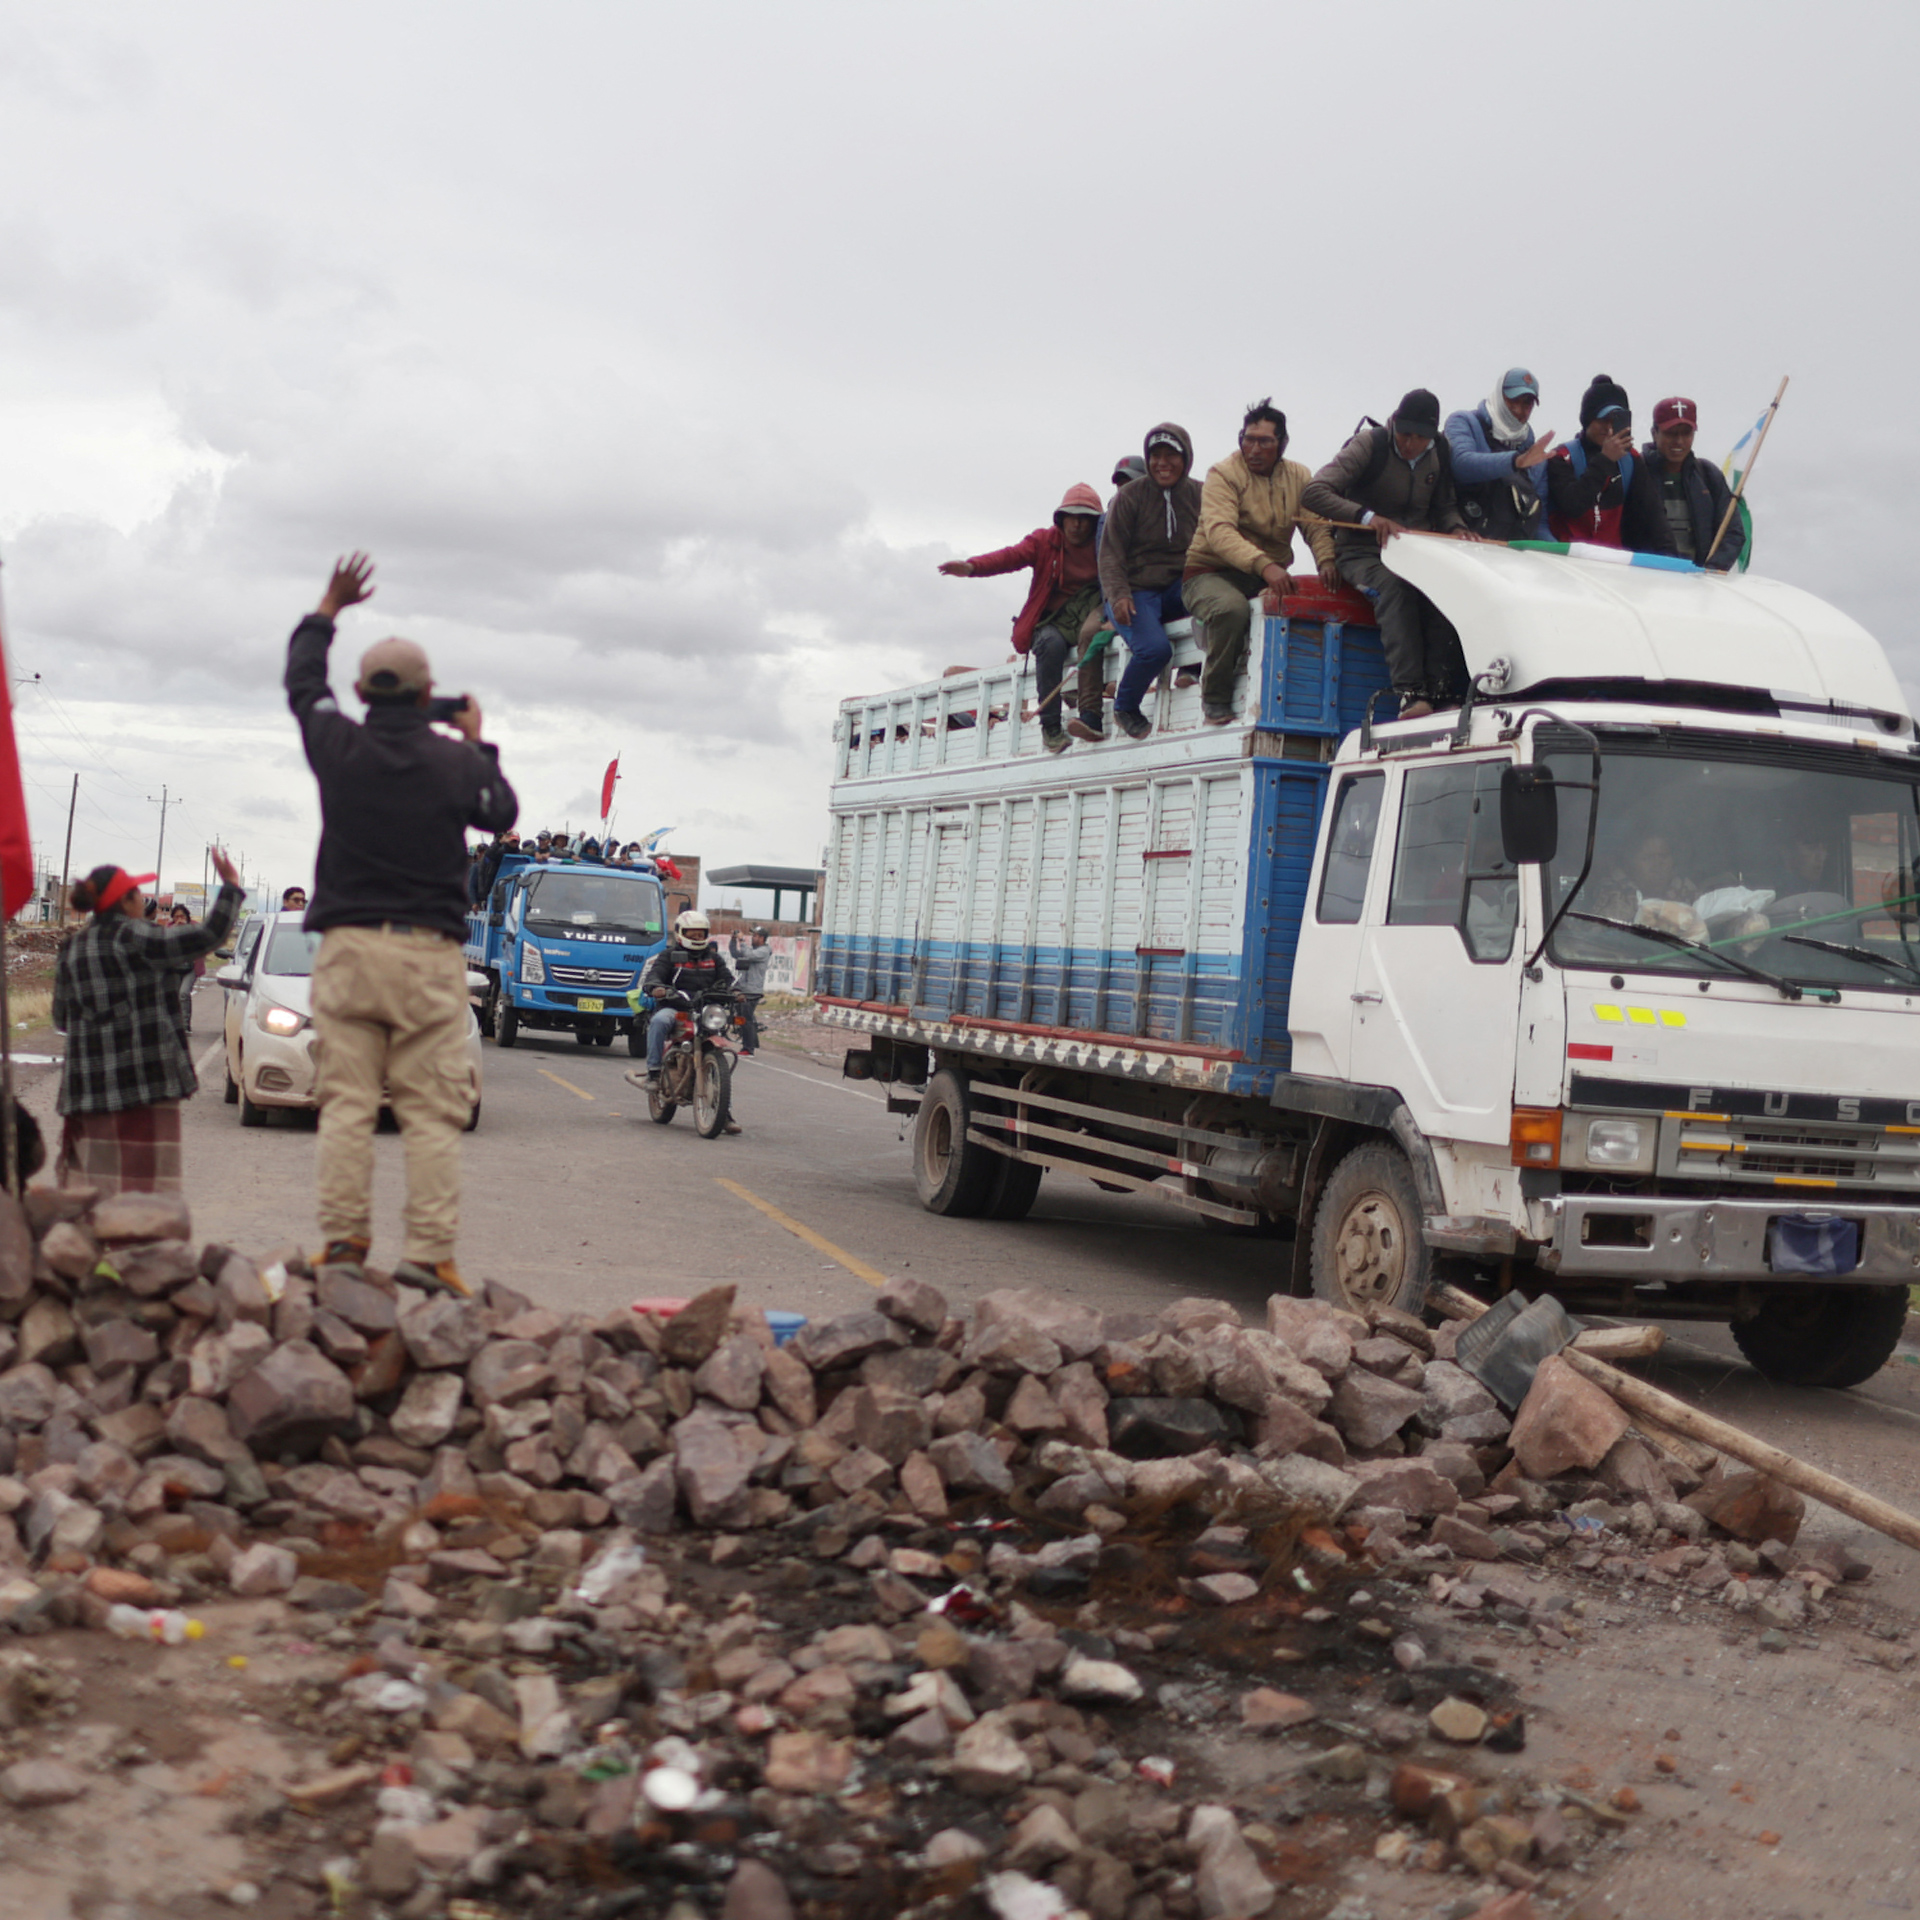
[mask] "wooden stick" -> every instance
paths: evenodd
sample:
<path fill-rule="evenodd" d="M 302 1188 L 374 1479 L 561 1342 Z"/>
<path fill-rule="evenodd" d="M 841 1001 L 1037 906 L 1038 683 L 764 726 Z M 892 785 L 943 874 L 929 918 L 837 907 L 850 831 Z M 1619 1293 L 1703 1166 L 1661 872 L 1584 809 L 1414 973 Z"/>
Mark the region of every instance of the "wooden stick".
<path fill-rule="evenodd" d="M 1764 417 L 1755 445 L 1732 496 L 1715 536 L 1700 564 L 1704 567 L 1717 549 L 1736 513 L 1746 485 L 1788 386 L 1789 376 L 1783 376 L 1778 389 Z"/>
<path fill-rule="evenodd" d="M 1664 1344 L 1664 1329 L 1656 1326 L 1586 1327 L 1577 1335 L 1573 1344 L 1582 1352 L 1597 1358 L 1612 1361 L 1649 1357 L 1659 1352 Z"/>
<path fill-rule="evenodd" d="M 1663 1452 L 1690 1472 L 1703 1476 L 1720 1458 L 1715 1450 L 1701 1443 L 1689 1440 L 1642 1413 L 1635 1418 L 1633 1430 L 1651 1445 Z"/>
<path fill-rule="evenodd" d="M 1606 1391 L 1627 1411 L 1648 1416 L 1692 1439 L 1699 1440 L 1910 1547 L 1920 1551 L 1920 1520 L 1881 1500 L 1666 1393 L 1570 1347 L 1560 1356 L 1577 1372 Z"/>

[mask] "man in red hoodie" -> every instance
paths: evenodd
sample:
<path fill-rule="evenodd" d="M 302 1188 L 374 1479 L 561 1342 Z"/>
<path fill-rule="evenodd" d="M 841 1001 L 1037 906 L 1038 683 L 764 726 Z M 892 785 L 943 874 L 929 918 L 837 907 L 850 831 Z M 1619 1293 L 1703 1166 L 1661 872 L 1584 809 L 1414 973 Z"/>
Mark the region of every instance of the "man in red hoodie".
<path fill-rule="evenodd" d="M 1025 604 L 1013 622 L 1012 643 L 1017 653 L 1033 655 L 1043 742 L 1049 752 L 1063 752 L 1070 743 L 1061 718 L 1061 686 L 1068 649 L 1077 638 L 1086 615 L 1100 603 L 1095 532 L 1103 510 L 1098 495 L 1085 483 L 1069 487 L 1049 526 L 1034 530 L 1014 546 L 941 565 L 939 572 L 952 577 L 987 577 L 1030 568 L 1033 578 Z"/>

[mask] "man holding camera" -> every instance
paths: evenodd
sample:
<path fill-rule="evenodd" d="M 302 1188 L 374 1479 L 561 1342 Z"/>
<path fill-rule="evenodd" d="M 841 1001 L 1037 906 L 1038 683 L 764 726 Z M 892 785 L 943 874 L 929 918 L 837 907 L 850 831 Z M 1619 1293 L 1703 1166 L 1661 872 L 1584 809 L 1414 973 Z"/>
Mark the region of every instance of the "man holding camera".
<path fill-rule="evenodd" d="M 321 794 L 322 832 L 306 929 L 323 933 L 311 979 L 319 1103 L 318 1199 L 323 1250 L 315 1264 L 360 1269 L 371 1247 L 373 1136 L 382 1102 L 391 1106 L 403 1136 L 406 1162 L 405 1253 L 393 1276 L 410 1284 L 467 1295 L 454 1261 L 459 1199 L 459 1135 L 472 1113 L 465 1052 L 470 1013 L 462 946 L 467 908 L 467 828 L 498 834 L 514 825 L 518 800 L 499 770 L 496 749 L 480 739 L 482 713 L 469 697 L 436 701 L 425 651 L 403 638 L 380 640 L 363 654 L 355 690 L 368 707 L 364 724 L 345 717 L 327 682 L 327 661 L 337 616 L 373 594 L 371 560 L 359 552 L 336 564 L 316 611 L 302 619 L 290 641 L 285 684 Z M 459 740 L 434 732 L 435 721 L 454 727 Z"/>

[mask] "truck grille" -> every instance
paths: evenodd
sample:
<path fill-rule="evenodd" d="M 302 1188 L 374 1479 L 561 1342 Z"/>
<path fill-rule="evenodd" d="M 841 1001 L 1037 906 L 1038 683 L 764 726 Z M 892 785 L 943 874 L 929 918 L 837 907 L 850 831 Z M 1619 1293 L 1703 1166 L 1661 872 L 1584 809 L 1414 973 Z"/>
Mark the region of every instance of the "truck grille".
<path fill-rule="evenodd" d="M 549 979 L 564 986 L 575 988 L 601 988 L 624 992 L 632 986 L 637 976 L 631 970 L 614 970 L 560 965 L 549 961 L 546 968 Z"/>
<path fill-rule="evenodd" d="M 1686 1178 L 1716 1178 L 1752 1184 L 1826 1186 L 1920 1186 L 1920 1139 L 1868 1129 L 1756 1120 L 1686 1117 L 1671 1123 L 1666 1131 L 1673 1144 L 1663 1155 L 1662 1171 Z"/>

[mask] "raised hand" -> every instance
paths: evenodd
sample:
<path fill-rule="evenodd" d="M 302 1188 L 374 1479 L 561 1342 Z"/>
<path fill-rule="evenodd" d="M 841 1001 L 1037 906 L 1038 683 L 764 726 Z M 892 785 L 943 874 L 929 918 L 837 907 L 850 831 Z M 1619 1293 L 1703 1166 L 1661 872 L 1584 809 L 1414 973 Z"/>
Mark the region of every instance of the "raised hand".
<path fill-rule="evenodd" d="M 371 584 L 374 564 L 366 553 L 356 551 L 335 564 L 317 610 L 324 618 L 335 619 L 345 608 L 367 601 L 375 590 Z"/>

